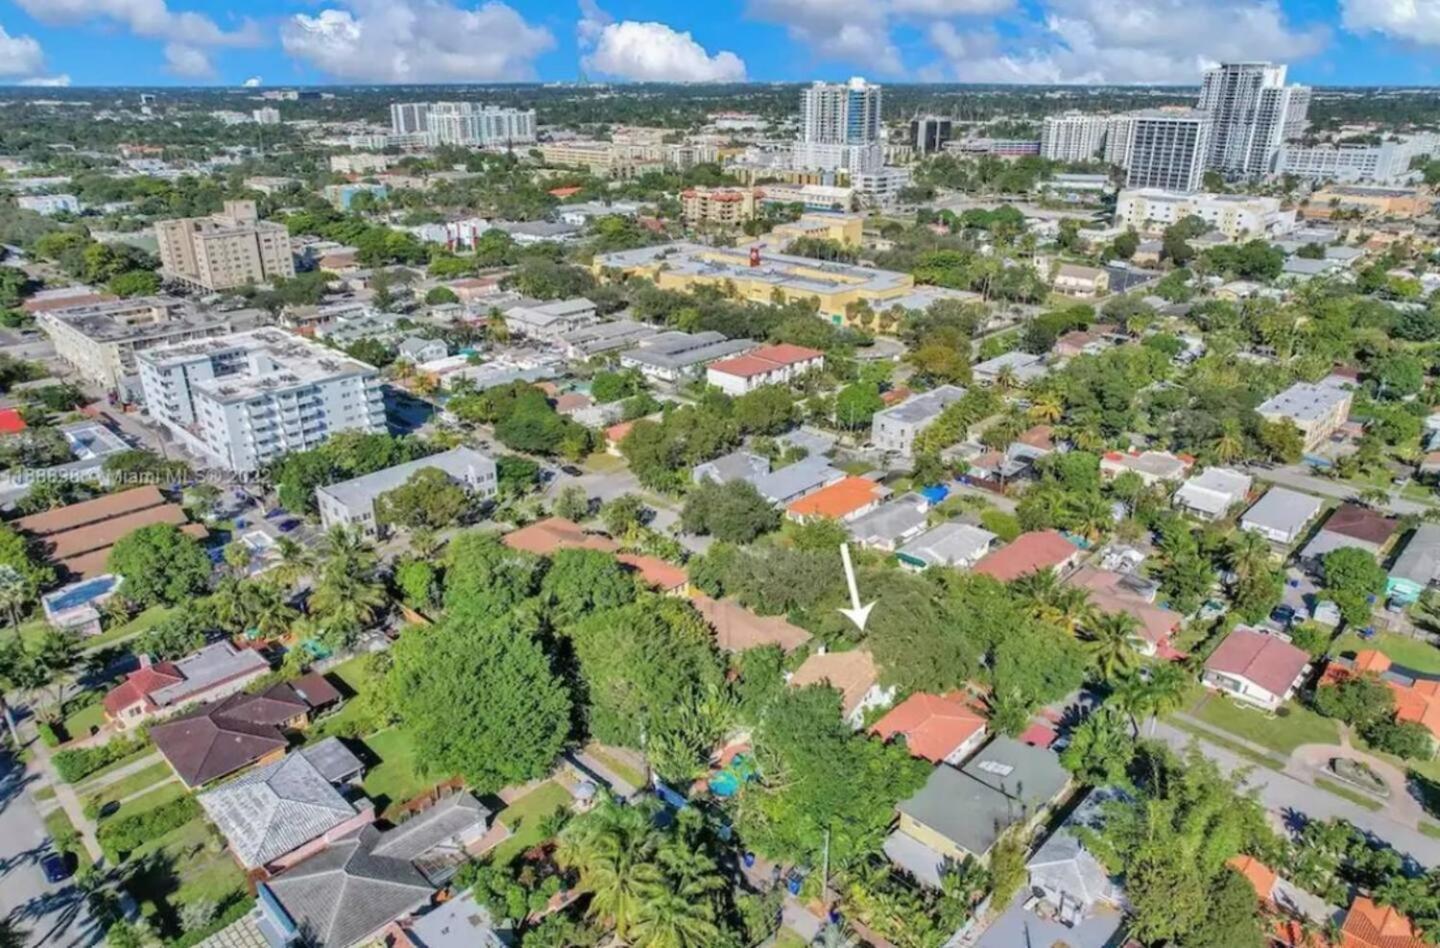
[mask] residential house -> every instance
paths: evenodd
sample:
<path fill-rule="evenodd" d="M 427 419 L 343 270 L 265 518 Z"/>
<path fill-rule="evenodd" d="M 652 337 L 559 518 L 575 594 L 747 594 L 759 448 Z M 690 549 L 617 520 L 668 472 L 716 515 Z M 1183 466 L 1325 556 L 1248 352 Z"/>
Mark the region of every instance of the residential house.
<path fill-rule="evenodd" d="M 897 555 L 902 566 L 922 570 L 932 566 L 955 567 L 971 567 L 988 554 L 998 538 L 995 534 L 981 528 L 957 521 L 947 521 L 917 536 L 899 548 Z"/>
<path fill-rule="evenodd" d="M 649 588 L 664 595 L 679 596 L 687 596 L 691 590 L 688 575 L 685 569 L 655 556 L 640 554 L 621 553 L 615 559 L 629 572 L 633 574 Z"/>
<path fill-rule="evenodd" d="M 872 417 L 871 443 L 877 450 L 907 457 L 912 454 L 915 439 L 922 430 L 934 422 L 948 405 L 960 400 L 965 394 L 965 388 L 952 385 L 942 385 L 928 392 L 911 396 L 899 403 L 876 412 Z"/>
<path fill-rule="evenodd" d="M 929 502 L 917 494 L 909 493 L 884 504 L 849 522 L 848 529 L 852 537 L 863 546 L 888 552 L 894 552 L 903 544 L 925 531 L 928 525 Z"/>
<path fill-rule="evenodd" d="M 1135 646 L 1143 654 L 1174 661 L 1184 656 L 1172 646 L 1172 639 L 1183 623 L 1183 618 L 1179 613 L 1155 604 L 1159 585 L 1135 573 L 1121 572 L 1082 566 L 1066 581 L 1071 585 L 1087 590 L 1091 603 L 1103 614 L 1128 614 L 1136 620 L 1138 637 Z"/>
<path fill-rule="evenodd" d="M 619 552 L 619 544 L 603 534 L 589 533 L 572 521 L 557 517 L 550 517 L 505 534 L 502 541 L 510 548 L 548 557 L 563 549 L 589 549 L 612 553 Z"/>
<path fill-rule="evenodd" d="M 1356 896 L 1349 909 L 1341 926 L 1341 944 L 1337 948 L 1425 948 L 1429 943 L 1414 926 L 1410 919 L 1392 907 L 1382 906 L 1366 896 Z"/>
<path fill-rule="evenodd" d="M 1022 534 L 1009 544 L 985 556 L 974 566 L 974 571 L 1005 583 L 1029 574 L 1052 568 L 1062 574 L 1079 561 L 1081 550 L 1056 530 L 1045 530 Z"/>
<path fill-rule="evenodd" d="M 1015 825 L 1030 827 L 1039 822 L 1069 786 L 1069 776 L 1054 753 L 1002 736 L 994 739 L 958 768 L 943 764 L 935 768 L 921 791 L 898 805 L 899 825 L 887 838 L 883 848 L 892 861 L 923 883 L 937 887 L 945 866 L 962 862 L 968 856 L 984 862 L 1004 832 Z"/>
<path fill-rule="evenodd" d="M 753 479 L 752 483 L 760 494 L 776 505 L 787 505 L 795 500 L 841 480 L 847 477 L 844 472 L 834 467 L 822 456 L 811 456 Z"/>
<path fill-rule="evenodd" d="M 1433 750 L 1440 747 L 1440 680 L 1430 676 L 1423 677 L 1408 669 L 1395 667 L 1389 657 L 1376 650 L 1359 650 L 1351 660 L 1339 656 L 1330 660 L 1321 679 L 1321 684 L 1338 682 L 1354 674 L 1367 674 L 1376 676 L 1390 688 L 1395 699 L 1395 715 L 1398 720 L 1420 724 L 1431 733 Z"/>
<path fill-rule="evenodd" d="M 1148 488 L 1169 481 L 1178 481 L 1185 477 L 1196 461 L 1193 457 L 1161 451 L 1140 451 L 1132 450 L 1128 452 L 1106 452 L 1100 460 L 1100 470 L 1103 476 L 1111 478 L 1128 471 L 1137 474 Z"/>
<path fill-rule="evenodd" d="M 1280 917 L 1272 939 L 1274 945 L 1289 948 L 1326 948 L 1327 943 L 1303 933 L 1304 927 L 1321 928 L 1331 921 L 1339 922 L 1343 916 L 1342 910 L 1279 876 L 1272 868 L 1249 855 L 1237 855 L 1227 860 L 1226 864 L 1244 877 L 1253 887 L 1265 914 Z M 1331 948 L 1342 948 L 1337 944 Z"/>
<path fill-rule="evenodd" d="M 397 360 L 417 364 L 423 363 L 445 358 L 449 354 L 447 344 L 441 339 L 429 339 L 415 336 L 411 336 L 404 339 L 398 346 Z"/>
<path fill-rule="evenodd" d="M 1171 498 L 1176 506 L 1203 520 L 1216 520 L 1224 517 L 1229 510 L 1245 500 L 1253 482 L 1250 476 L 1227 468 L 1211 467 L 1196 476 L 1189 477 Z"/>
<path fill-rule="evenodd" d="M 1328 553 L 1344 548 L 1362 549 L 1377 558 L 1399 528 L 1399 521 L 1360 504 L 1344 504 L 1336 509 L 1300 553 L 1300 560 L 1318 565 Z"/>
<path fill-rule="evenodd" d="M 752 482 L 770 472 L 771 463 L 767 457 L 742 450 L 738 450 L 709 461 L 701 463 L 693 468 L 691 478 L 693 483 L 698 485 L 707 482 L 722 484 L 738 481 Z"/>
<path fill-rule="evenodd" d="M 518 943 L 508 920 L 497 920 L 491 910 L 478 901 L 473 890 L 467 890 L 412 918 L 404 920 L 387 931 L 384 943 L 391 948 L 510 948 Z"/>
<path fill-rule="evenodd" d="M 1083 843 L 1082 832 L 1097 832 L 1104 826 L 1105 804 L 1126 798 L 1124 792 L 1115 788 L 1099 788 L 1091 792 L 1026 862 L 1027 884 L 1003 914 L 994 919 L 976 944 L 976 948 L 1013 948 L 1024 945 L 1076 948 L 1109 948 L 1117 943 L 1129 906 L 1122 880 L 1111 875 Z"/>
<path fill-rule="evenodd" d="M 1205 662 L 1202 683 L 1207 687 L 1244 702 L 1272 711 L 1289 699 L 1304 679 L 1311 659 L 1307 652 L 1278 637 L 1245 627 L 1236 627 L 1220 644 Z"/>
<path fill-rule="evenodd" d="M 466 491 L 480 501 L 493 499 L 498 491 L 497 464 L 489 457 L 469 447 L 459 446 L 447 451 L 316 489 L 315 495 L 322 525 L 327 529 L 337 526 L 358 529 L 363 535 L 374 536 L 382 531 L 377 503 L 385 494 L 403 486 L 421 470 L 432 469 L 440 471 L 451 481 L 464 487 Z"/>
<path fill-rule="evenodd" d="M 374 805 L 366 798 L 347 799 L 301 749 L 265 766 L 253 770 L 196 796 L 208 817 L 226 839 L 233 856 L 245 870 L 266 869 L 269 873 L 279 872 L 325 847 L 328 843 L 351 834 L 375 819 Z M 333 744 L 348 754 L 337 738 L 330 738 L 320 744 Z"/>
<path fill-rule="evenodd" d="M 633 429 L 635 424 L 634 420 L 618 423 L 607 427 L 604 432 L 606 448 L 606 453 L 615 457 L 624 457 L 620 446 Z"/>
<path fill-rule="evenodd" d="M 1281 487 L 1274 487 L 1243 514 L 1240 524 L 1242 529 L 1258 533 L 1275 544 L 1286 545 L 1294 543 L 1304 534 L 1307 525 L 1323 508 L 1323 502 L 1319 498 Z"/>
<path fill-rule="evenodd" d="M 1023 385 L 1046 374 L 1047 369 L 1041 356 L 1019 351 L 1012 351 L 982 362 L 972 368 L 972 377 L 975 383 L 992 385 L 1004 379 L 1013 385 Z"/>
<path fill-rule="evenodd" d="M 1417 601 L 1422 593 L 1440 578 L 1440 525 L 1422 522 L 1415 530 L 1390 568 L 1387 579 L 1386 596 L 1392 602 L 1403 605 Z"/>
<path fill-rule="evenodd" d="M 140 656 L 141 667 L 105 695 L 103 702 L 107 722 L 119 730 L 128 730 L 159 715 L 172 714 L 201 701 L 216 701 L 243 689 L 248 683 L 270 671 L 269 662 L 256 650 L 236 647 L 230 641 L 220 641 L 204 647 L 180 660 L 152 663 L 148 656 Z"/>
<path fill-rule="evenodd" d="M 1073 330 L 1060 336 L 1052 350 L 1058 358 L 1072 358 L 1084 354 L 1095 354 L 1109 347 L 1109 343 L 1101 333 L 1095 331 Z"/>
<path fill-rule="evenodd" d="M 894 700 L 895 687 L 882 687 L 879 681 L 879 672 L 870 650 L 862 648 L 843 652 L 818 652 L 810 655 L 788 679 L 788 684 L 793 687 L 805 687 L 811 685 L 826 685 L 840 692 L 843 717 L 856 730 L 862 725 L 865 712 L 873 708 L 885 707 Z"/>
<path fill-rule="evenodd" d="M 252 765 L 277 760 L 286 752 L 291 734 L 305 729 L 316 714 L 341 702 L 340 693 L 321 675 L 313 673 L 291 682 L 282 682 L 259 694 L 240 692 L 152 726 L 149 731 L 154 744 L 184 784 L 193 789 Z"/>
<path fill-rule="evenodd" d="M 310 945 L 316 948 L 348 948 L 374 941 L 390 923 L 430 903 L 438 887 L 447 881 L 488 828 L 491 812 L 469 793 L 459 793 L 444 799 L 393 828 L 381 831 L 371 823 L 259 885 L 258 893 L 262 930 L 272 933 L 271 945 Z"/>
<path fill-rule="evenodd" d="M 711 363 L 706 370 L 707 382 L 732 396 L 742 395 L 765 385 L 786 385 L 807 373 L 823 368 L 825 355 L 821 351 L 791 344 L 778 344 L 760 347 L 740 356 Z"/>
<path fill-rule="evenodd" d="M 887 742 L 897 740 L 902 742 L 911 755 L 938 764 L 957 765 L 977 749 L 987 735 L 988 719 L 977 707 L 977 702 L 964 693 L 955 692 L 944 695 L 915 693 L 889 711 L 870 728 L 870 733 Z"/>
<path fill-rule="evenodd" d="M 691 600 L 691 604 L 714 631 L 716 644 L 722 651 L 733 654 L 764 646 L 776 645 L 789 655 L 808 643 L 812 637 L 808 631 L 792 624 L 780 616 L 759 616 L 733 599 L 716 599 L 698 593 Z"/>
<path fill-rule="evenodd" d="M 188 524 L 186 512 L 177 504 L 169 503 L 157 487 L 147 485 L 19 518 L 10 526 L 32 538 L 39 553 L 74 578 L 86 579 L 105 574 L 110 549 L 118 540 L 137 529 L 163 523 L 176 526 L 189 536 L 203 540 L 209 533 L 202 524 Z"/>
<path fill-rule="evenodd" d="M 1105 269 L 1067 263 L 1061 263 L 1056 270 L 1052 286 L 1055 291 L 1062 294 L 1082 298 L 1093 298 L 1105 295 L 1109 289 L 1109 272 Z"/>
<path fill-rule="evenodd" d="M 877 508 L 889 490 L 876 482 L 862 477 L 848 476 L 793 501 L 786 507 L 786 517 L 799 523 L 814 518 L 850 521 Z"/>

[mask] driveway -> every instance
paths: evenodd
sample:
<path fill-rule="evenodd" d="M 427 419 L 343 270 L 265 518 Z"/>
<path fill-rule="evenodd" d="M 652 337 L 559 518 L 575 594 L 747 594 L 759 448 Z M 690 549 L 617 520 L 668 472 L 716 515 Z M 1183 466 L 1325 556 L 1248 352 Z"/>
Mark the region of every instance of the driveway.
<path fill-rule="evenodd" d="M 71 881 L 54 886 L 46 881 L 39 864 L 41 857 L 50 849 L 50 842 L 38 810 L 27 789 L 25 772 L 7 750 L 0 752 L 0 914 L 10 918 L 28 933 L 28 944 L 53 948 L 77 948 L 99 944 L 102 938 L 90 918 L 85 899 Z"/>

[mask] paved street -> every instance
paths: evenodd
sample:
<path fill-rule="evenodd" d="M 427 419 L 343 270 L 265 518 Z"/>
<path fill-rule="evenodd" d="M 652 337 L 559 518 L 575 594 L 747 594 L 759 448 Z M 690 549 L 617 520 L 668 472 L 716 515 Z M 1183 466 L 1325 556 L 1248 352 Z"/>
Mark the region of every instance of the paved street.
<path fill-rule="evenodd" d="M 92 924 L 84 899 L 72 884 L 52 885 L 45 881 L 39 862 L 50 844 L 39 813 L 26 787 L 25 772 L 5 750 L 0 756 L 0 912 L 16 921 L 29 935 L 29 944 L 51 948 L 74 948 L 99 944 L 101 937 Z"/>
<path fill-rule="evenodd" d="M 1309 472 L 1309 468 L 1304 465 L 1290 465 L 1271 469 L 1252 466 L 1246 471 L 1258 479 L 1303 491 L 1342 500 L 1354 500 L 1360 492 L 1354 485 L 1341 481 L 1318 476 Z M 1433 508 L 1432 504 L 1418 502 L 1401 497 L 1398 491 L 1390 491 L 1388 506 L 1392 512 L 1403 515 L 1408 514 L 1422 515 Z"/>
<path fill-rule="evenodd" d="M 1244 785 L 1258 790 L 1260 801 L 1283 828 L 1293 830 L 1298 817 L 1323 820 L 1341 818 L 1387 842 L 1398 852 L 1427 867 L 1440 865 L 1440 840 L 1401 825 L 1383 815 L 1286 774 L 1260 766 L 1232 752 L 1163 722 L 1153 723 L 1154 734 L 1177 749 L 1183 749 L 1194 740 L 1205 755 L 1229 774 L 1247 767 L 1250 771 Z"/>

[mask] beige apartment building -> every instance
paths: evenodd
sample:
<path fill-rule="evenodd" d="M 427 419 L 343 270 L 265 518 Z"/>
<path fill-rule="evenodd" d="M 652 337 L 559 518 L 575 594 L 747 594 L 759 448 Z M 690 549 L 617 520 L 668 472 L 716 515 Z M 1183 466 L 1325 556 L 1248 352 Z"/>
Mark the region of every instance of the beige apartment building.
<path fill-rule="evenodd" d="M 213 292 L 295 275 L 289 234 L 283 225 L 260 221 L 254 201 L 227 201 L 221 214 L 208 217 L 159 221 L 155 226 L 163 274 L 166 278 Z"/>
<path fill-rule="evenodd" d="M 705 223 L 726 226 L 737 226 L 754 218 L 756 205 L 756 194 L 753 188 L 715 188 L 697 187 L 682 191 L 681 198 L 684 220 L 691 225 Z"/>

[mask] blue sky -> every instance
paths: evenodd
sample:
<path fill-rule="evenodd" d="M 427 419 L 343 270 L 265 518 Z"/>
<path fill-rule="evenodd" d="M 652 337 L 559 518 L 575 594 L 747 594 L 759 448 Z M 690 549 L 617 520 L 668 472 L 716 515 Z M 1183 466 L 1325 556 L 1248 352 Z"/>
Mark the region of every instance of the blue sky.
<path fill-rule="evenodd" d="M 1440 84 L 1440 0 L 703 0 L 263 0 L 0 0 L 0 84 L 60 85 L 240 84 L 255 77 L 268 86 L 335 83 L 476 82 L 574 79 L 582 68 L 591 78 L 618 81 L 800 80 L 864 75 L 873 80 L 1065 83 L 1194 83 L 1205 65 L 1224 60 L 1267 59 L 1291 64 L 1291 79 L 1318 84 Z"/>

